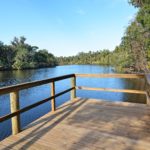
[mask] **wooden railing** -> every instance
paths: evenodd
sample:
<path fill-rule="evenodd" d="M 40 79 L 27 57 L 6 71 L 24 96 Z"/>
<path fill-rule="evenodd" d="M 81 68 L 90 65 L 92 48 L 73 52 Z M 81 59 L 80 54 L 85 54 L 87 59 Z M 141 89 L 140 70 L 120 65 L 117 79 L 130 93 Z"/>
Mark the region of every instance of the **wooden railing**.
<path fill-rule="evenodd" d="M 10 101 L 11 113 L 7 115 L 3 116 L 0 118 L 0 122 L 6 121 L 7 120 L 11 118 L 12 122 L 12 134 L 16 134 L 20 132 L 21 131 L 20 126 L 20 114 L 38 106 L 51 100 L 51 110 L 54 111 L 55 111 L 56 108 L 55 103 L 55 98 L 64 94 L 70 91 L 72 91 L 71 94 L 71 99 L 74 99 L 75 97 L 75 74 L 70 74 L 68 75 L 62 76 L 49 79 L 38 81 L 26 83 L 21 84 L 8 87 L 2 88 L 0 90 L 0 95 L 10 93 Z M 48 98 L 41 101 L 40 101 L 28 106 L 21 109 L 20 110 L 19 103 L 19 91 L 25 89 L 31 88 L 36 86 L 45 85 L 43 84 L 48 84 L 51 83 L 51 97 Z M 66 79 L 69 79 L 67 78 L 71 78 L 72 87 L 68 89 L 57 94 L 55 94 L 55 82 L 58 81 Z"/>
<path fill-rule="evenodd" d="M 145 84 L 146 88 L 146 98 L 147 96 L 146 100 L 148 100 L 146 102 L 149 106 L 150 104 L 150 74 L 146 74 L 145 76 L 145 80 L 146 86 Z"/>
<path fill-rule="evenodd" d="M 12 86 L 6 87 L 0 89 L 0 95 L 6 94 L 10 93 L 10 101 L 11 113 L 4 116 L 0 117 L 0 122 L 2 122 L 11 118 L 12 126 L 12 134 L 16 134 L 20 132 L 21 131 L 20 126 L 20 114 L 38 106 L 49 101 L 51 101 L 51 110 L 54 111 L 56 110 L 55 99 L 55 98 L 64 94 L 70 91 L 71 91 L 71 99 L 72 101 L 75 97 L 76 99 L 76 89 L 81 90 L 95 90 L 100 91 L 119 92 L 131 93 L 140 94 L 145 94 L 147 97 L 147 104 L 149 104 L 150 100 L 149 96 L 150 94 L 150 77 L 149 79 L 148 75 L 140 74 L 68 74 L 70 75 L 66 75 L 49 79 L 38 81 L 26 83 L 21 84 Z M 146 91 L 142 90 L 121 89 L 101 88 L 94 88 L 90 87 L 76 86 L 76 78 L 78 77 L 99 78 L 131 78 L 142 79 L 140 78 L 146 79 L 146 85 L 147 89 Z M 50 84 L 51 86 L 51 97 L 49 97 L 41 101 L 35 103 L 26 107 L 20 109 L 19 102 L 19 93 L 21 90 L 30 88 L 42 85 L 44 85 L 45 84 Z M 71 88 L 68 89 L 61 92 L 57 94 L 55 94 L 55 82 L 58 81 L 66 79 L 69 79 L 67 78 L 71 78 Z"/>
<path fill-rule="evenodd" d="M 88 77 L 93 78 L 93 77 L 96 78 L 133 78 L 131 79 L 135 78 L 140 79 L 140 78 L 144 78 L 144 75 L 142 74 L 77 74 L 74 76 L 79 77 L 85 77 L 83 78 L 87 77 L 90 78 Z M 101 91 L 116 92 L 130 93 L 141 94 L 146 94 L 146 91 L 138 90 L 124 89 L 120 89 L 104 88 L 96 88 L 88 87 L 80 86 L 76 86 L 76 89 L 85 90 L 92 90 Z"/>

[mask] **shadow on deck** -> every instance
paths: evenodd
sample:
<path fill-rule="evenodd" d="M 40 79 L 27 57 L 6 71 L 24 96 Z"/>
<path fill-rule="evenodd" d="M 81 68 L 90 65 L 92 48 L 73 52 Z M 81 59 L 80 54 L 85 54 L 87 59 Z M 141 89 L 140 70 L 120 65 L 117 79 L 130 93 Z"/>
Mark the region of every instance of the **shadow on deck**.
<path fill-rule="evenodd" d="M 120 102 L 109 102 L 98 100 L 78 98 L 75 101 L 66 103 L 62 106 L 57 109 L 54 113 L 49 113 L 27 126 L 27 128 L 19 134 L 11 136 L 1 142 L 0 149 L 4 150 L 9 149 L 44 149 L 51 150 L 59 149 L 70 150 L 74 149 L 75 150 L 84 149 L 88 150 L 103 149 L 113 149 L 118 150 L 122 149 L 125 150 L 129 149 L 136 150 L 148 150 L 150 147 L 150 109 L 147 105 L 141 104 L 136 104 Z"/>

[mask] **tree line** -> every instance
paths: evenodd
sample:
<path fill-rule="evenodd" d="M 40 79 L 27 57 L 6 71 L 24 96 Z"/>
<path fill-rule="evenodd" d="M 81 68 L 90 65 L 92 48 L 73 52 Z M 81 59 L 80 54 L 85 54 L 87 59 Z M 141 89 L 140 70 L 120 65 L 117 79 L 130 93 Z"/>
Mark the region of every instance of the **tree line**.
<path fill-rule="evenodd" d="M 108 50 L 100 50 L 96 52 L 92 52 L 90 51 L 86 53 L 82 52 L 76 55 L 77 56 L 67 57 L 59 57 L 58 60 L 59 64 L 63 65 L 64 64 L 94 64 L 107 65 L 111 65 L 115 66 L 116 70 L 126 72 L 148 72 L 150 67 L 150 0 L 129 0 L 129 3 L 135 7 L 138 7 L 138 11 L 135 18 L 133 19 L 127 28 L 121 41 L 120 45 L 116 46 L 116 47 L 112 52 Z"/>
<path fill-rule="evenodd" d="M 150 0 L 129 0 L 130 4 L 139 9 L 135 17 L 131 22 L 125 31 L 124 36 L 122 37 L 120 45 L 116 46 L 116 48 L 112 51 L 106 50 L 108 49 L 103 50 L 99 50 L 95 52 L 90 51 L 88 52 L 80 52 L 76 56 L 62 57 L 56 57 L 52 54 L 45 50 L 40 50 L 37 46 L 32 46 L 26 43 L 26 37 L 14 38 L 10 45 L 5 45 L 0 41 L 0 70 L 9 69 L 25 69 L 45 67 L 50 67 L 58 65 L 75 64 L 91 64 L 106 65 L 110 65 L 115 67 L 117 71 L 126 72 L 148 72 L 150 68 Z"/>
<path fill-rule="evenodd" d="M 110 61 L 111 52 L 108 50 L 102 50 L 104 51 L 100 51 L 92 52 L 93 51 L 85 52 L 81 52 L 79 53 L 75 56 L 63 57 L 59 57 L 57 58 L 59 65 L 75 64 L 90 64 L 105 65 L 110 65 L 111 59 Z"/>
<path fill-rule="evenodd" d="M 127 28 L 123 37 L 122 38 L 121 44 L 115 48 L 114 53 L 114 55 L 116 58 L 115 66 L 122 68 L 132 68 L 133 71 L 138 72 L 148 72 L 150 67 L 150 0 L 131 0 L 128 2 L 134 6 L 134 7 L 138 7 L 138 11 L 135 17 Z"/>
<path fill-rule="evenodd" d="M 37 46 L 32 46 L 26 43 L 26 38 L 22 36 L 23 37 L 17 38 L 16 36 L 13 40 L 10 45 L 6 45 L 2 42 L 0 42 L 0 70 L 3 70 L 18 69 L 16 70 L 23 69 L 39 68 L 44 67 L 52 67 L 57 65 L 57 61 L 53 54 L 49 53 L 48 51 L 44 49 L 40 50 Z"/>

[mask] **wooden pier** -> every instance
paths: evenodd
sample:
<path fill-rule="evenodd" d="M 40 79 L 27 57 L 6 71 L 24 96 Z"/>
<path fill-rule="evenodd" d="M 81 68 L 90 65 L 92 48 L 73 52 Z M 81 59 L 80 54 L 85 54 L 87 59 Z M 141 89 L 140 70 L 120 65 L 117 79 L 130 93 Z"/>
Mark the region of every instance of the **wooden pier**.
<path fill-rule="evenodd" d="M 0 89 L 0 94 L 11 93 L 11 107 L 12 113 L 0 118 L 0 123 L 12 117 L 12 135 L 0 142 L 0 149 L 3 150 L 11 149 L 18 150 L 26 149 L 37 150 L 80 150 L 78 149 L 89 150 L 111 149 L 120 150 L 150 150 L 150 117 L 149 94 L 149 80 L 148 75 L 136 74 L 97 74 L 93 75 L 79 74 L 73 74 L 54 78 L 50 79 L 17 85 Z M 76 77 L 81 77 L 114 78 L 140 78 L 145 79 L 146 90 L 116 89 L 96 88 L 77 86 L 76 83 Z M 145 94 L 147 97 L 147 104 L 139 104 L 123 102 L 110 102 L 102 100 L 79 98 L 76 97 L 76 89 L 89 90 L 100 90 L 116 92 L 126 92 L 140 94 Z M 19 91 L 23 89 L 29 88 L 41 85 L 51 83 L 51 97 L 21 109 L 19 109 Z M 19 115 L 24 112 L 48 101 L 51 101 L 52 111 L 28 125 L 25 129 L 20 129 L 20 119 Z M 71 78 L 71 88 L 68 89 L 57 94 L 55 94 L 55 82 L 67 78 Z M 56 108 L 55 103 L 55 98 L 71 90 L 71 100 L 65 103 L 61 107 Z"/>

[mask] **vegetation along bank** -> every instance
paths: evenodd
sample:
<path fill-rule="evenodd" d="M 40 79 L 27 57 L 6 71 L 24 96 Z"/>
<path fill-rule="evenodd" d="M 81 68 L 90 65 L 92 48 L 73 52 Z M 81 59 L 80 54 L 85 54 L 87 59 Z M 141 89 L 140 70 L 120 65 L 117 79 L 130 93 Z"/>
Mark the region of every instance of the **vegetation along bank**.
<path fill-rule="evenodd" d="M 130 23 L 125 32 L 120 44 L 112 51 L 106 49 L 104 50 L 99 50 L 95 52 L 93 51 L 85 52 L 81 52 L 75 56 L 63 57 L 56 57 L 51 53 L 44 49 L 40 50 L 37 46 L 32 46 L 26 43 L 26 38 L 24 37 L 17 38 L 16 36 L 10 45 L 6 45 L 0 42 L 0 70 L 11 69 L 28 69 L 32 68 L 51 67 L 58 65 L 75 64 L 88 64 L 109 65 L 114 66 L 118 71 L 123 72 L 148 72 L 150 67 L 150 0 L 130 0 L 129 3 L 134 6 L 138 8 L 138 11 L 134 19 Z"/>

